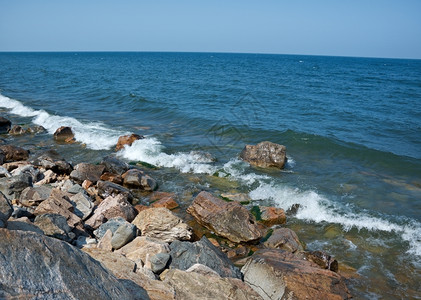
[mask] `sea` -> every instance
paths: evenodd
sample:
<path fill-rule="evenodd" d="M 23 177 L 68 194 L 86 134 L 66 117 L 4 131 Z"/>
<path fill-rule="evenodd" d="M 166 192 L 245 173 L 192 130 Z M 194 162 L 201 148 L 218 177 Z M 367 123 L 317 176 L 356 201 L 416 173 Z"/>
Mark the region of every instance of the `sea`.
<path fill-rule="evenodd" d="M 4 143 L 12 143 L 31 150 L 32 155 L 53 148 L 74 164 L 81 162 L 97 163 L 106 155 L 113 153 L 119 135 L 135 133 L 145 137 L 115 154 L 128 162 L 142 161 L 158 167 L 149 171 L 159 182 L 160 190 L 177 193 L 183 208 L 187 207 L 198 192 L 208 190 L 215 194 L 241 192 L 250 195 L 253 205 L 271 205 L 295 212 L 288 215 L 286 226 L 296 231 L 308 250 L 323 250 L 339 260 L 340 269 L 349 274 L 348 285 L 355 299 L 421 299 L 421 60 L 257 54 L 124 52 L 4 53 L 0 54 L 0 115 L 24 126 L 42 125 L 48 131 L 42 134 L 12 137 L 7 135 L 0 136 Z M 286 146 L 288 161 L 284 170 L 252 167 L 238 158 L 245 144 L 254 144 L 268 140 Z M 56 144 L 51 136 L 59 126 L 72 126 L 77 144 Z"/>

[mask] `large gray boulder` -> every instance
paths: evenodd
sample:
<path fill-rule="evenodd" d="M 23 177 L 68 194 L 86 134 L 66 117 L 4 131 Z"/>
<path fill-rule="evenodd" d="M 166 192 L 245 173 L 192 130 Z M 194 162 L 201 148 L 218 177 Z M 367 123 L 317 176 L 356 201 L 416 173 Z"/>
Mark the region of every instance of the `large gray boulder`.
<path fill-rule="evenodd" d="M 244 207 L 237 202 L 227 202 L 218 198 L 207 192 L 203 191 L 198 194 L 191 205 L 187 210 L 196 220 L 198 223 L 219 235 L 224 237 L 234 242 L 248 242 L 257 240 L 262 237 L 262 233 L 256 223 L 255 217 Z"/>
<path fill-rule="evenodd" d="M 252 287 L 264 300 L 287 299 L 349 299 L 351 298 L 343 277 L 336 273 L 329 270 L 322 269 L 316 264 L 309 261 L 300 259 L 296 255 L 284 250 L 267 249 L 258 251 L 252 256 L 251 256 L 241 270 L 244 275 L 244 281 Z"/>
<path fill-rule="evenodd" d="M 146 299 L 148 298 L 135 297 L 129 291 L 124 283 L 118 279 L 98 262 L 78 249 L 62 241 L 34 233 L 21 231 L 11 231 L 0 228 L 0 299 L 7 299 L 108 299 Z M 138 290 L 142 289 L 137 285 Z"/>
<path fill-rule="evenodd" d="M 202 240 L 193 243 L 176 241 L 170 244 L 170 249 L 171 249 L 170 253 L 171 259 L 170 268 L 175 269 L 186 270 L 196 264 L 201 264 L 210 268 L 223 277 L 227 277 L 242 278 L 240 270 L 236 267 L 233 264 L 223 252 L 217 248 L 204 236 L 200 239 Z"/>
<path fill-rule="evenodd" d="M 19 175 L 6 178 L 0 178 L 0 192 L 1 192 L 10 200 L 12 200 L 20 197 L 21 192 L 26 188 L 28 187 L 32 187 L 32 176 L 26 173 L 23 173 Z"/>
<path fill-rule="evenodd" d="M 280 169 L 284 168 L 284 166 L 287 160 L 286 155 L 286 148 L 285 146 L 266 141 L 265 141 L 255 145 L 246 145 L 240 154 L 240 158 L 249 163 L 256 166 L 264 168 L 275 167 Z"/>

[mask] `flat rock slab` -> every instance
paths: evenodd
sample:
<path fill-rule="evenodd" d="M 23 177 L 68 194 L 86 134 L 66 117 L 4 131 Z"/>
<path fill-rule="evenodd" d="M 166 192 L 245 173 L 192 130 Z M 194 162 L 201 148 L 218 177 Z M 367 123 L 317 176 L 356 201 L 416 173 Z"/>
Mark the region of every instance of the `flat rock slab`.
<path fill-rule="evenodd" d="M 264 300 L 287 299 L 350 299 L 351 297 L 342 277 L 338 274 L 331 271 L 322 269 L 317 265 L 309 261 L 300 259 L 292 253 L 282 250 L 259 250 L 252 256 L 248 260 L 241 270 L 244 275 L 244 281 L 252 287 Z"/>
<path fill-rule="evenodd" d="M 249 163 L 256 166 L 264 168 L 273 167 L 283 169 L 287 159 L 286 156 L 286 147 L 282 145 L 276 144 L 268 141 L 264 141 L 256 145 L 246 145 L 240 154 L 240 158 Z"/>
<path fill-rule="evenodd" d="M 228 277 L 241 278 L 242 276 L 240 270 L 232 264 L 232 263 L 224 253 L 213 245 L 204 235 L 201 240 L 193 243 L 176 241 L 170 244 L 171 253 L 170 251 L 171 261 L 170 268 L 175 269 L 186 270 L 196 264 L 201 264 L 210 268 L 223 277 Z"/>
<path fill-rule="evenodd" d="M 129 292 L 125 285 L 99 263 L 83 252 L 65 242 L 31 232 L 17 231 L 11 231 L 4 229 L 0 229 L 0 277 L 1 281 L 0 298 L 5 299 L 109 299 L 134 299 L 133 295 Z"/>
<path fill-rule="evenodd" d="M 218 198 L 207 192 L 203 191 L 197 195 L 192 204 L 187 210 L 197 221 L 198 223 L 219 235 L 237 243 L 242 242 L 248 242 L 257 240 L 262 237 L 262 233 L 259 228 L 254 217 L 247 209 L 237 202 L 227 202 Z"/>

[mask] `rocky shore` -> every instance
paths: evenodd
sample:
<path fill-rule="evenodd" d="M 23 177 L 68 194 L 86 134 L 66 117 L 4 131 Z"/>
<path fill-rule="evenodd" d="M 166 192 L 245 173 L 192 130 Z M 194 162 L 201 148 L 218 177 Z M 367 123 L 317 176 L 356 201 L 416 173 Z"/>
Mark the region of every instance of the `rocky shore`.
<path fill-rule="evenodd" d="M 12 144 L 0 144 L 0 299 L 347 299 L 351 298 L 345 279 L 338 271 L 338 262 L 328 254 L 320 251 L 306 251 L 297 234 L 287 227 L 288 219 L 284 209 L 265 206 L 253 206 L 246 194 L 228 194 L 216 195 L 204 190 L 194 194 L 187 209 L 181 209 L 175 194 L 159 190 L 160 184 L 148 172 L 148 167 L 124 162 L 111 155 L 104 157 L 98 165 L 87 162 L 72 165 L 52 149 L 34 157 L 27 150 Z M 286 147 L 268 142 L 263 142 L 255 146 L 247 145 L 239 157 L 255 166 L 283 168 L 286 158 Z M 5 118 L 0 118 L 0 135 L 26 134 L 40 132 L 42 128 L 18 128 Z M 53 137 L 59 142 L 74 143 L 71 127 L 60 127 Z M 120 149 L 143 137 L 138 135 L 122 136 L 115 148 Z M 138 201 L 140 193 L 148 199 L 148 203 Z"/>

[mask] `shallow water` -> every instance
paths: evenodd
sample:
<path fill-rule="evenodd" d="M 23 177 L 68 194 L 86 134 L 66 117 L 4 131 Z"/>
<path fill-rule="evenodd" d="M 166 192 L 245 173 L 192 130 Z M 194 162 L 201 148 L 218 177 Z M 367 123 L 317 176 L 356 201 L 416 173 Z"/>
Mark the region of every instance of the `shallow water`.
<path fill-rule="evenodd" d="M 247 192 L 256 202 L 274 205 L 287 209 L 297 203 L 301 205 L 296 216 L 289 218 L 288 224 L 307 245 L 307 249 L 328 251 L 342 263 L 354 268 L 360 277 L 350 281 L 351 292 L 358 298 L 420 298 L 421 222 L 421 60 L 380 59 L 273 55 L 164 53 L 0 53 L 0 112 L 17 124 L 36 124 L 44 126 L 49 131 L 45 134 L 4 139 L 30 148 L 34 153 L 53 147 L 74 163 L 85 161 L 97 162 L 112 149 L 120 135 L 132 132 L 147 136 L 116 155 L 130 161 L 142 160 L 161 167 L 152 173 L 159 181 L 161 190 L 175 191 L 188 204 L 195 192 L 205 189 L 218 193 L 233 191 Z M 246 143 L 256 143 L 265 140 L 287 145 L 288 166 L 282 171 L 253 168 L 236 158 Z M 61 125 L 71 125 L 80 144 L 56 145 L 50 136 Z M 210 176 L 217 171 L 226 179 Z M 216 160 L 211 159 L 201 152 L 209 152 Z"/>

